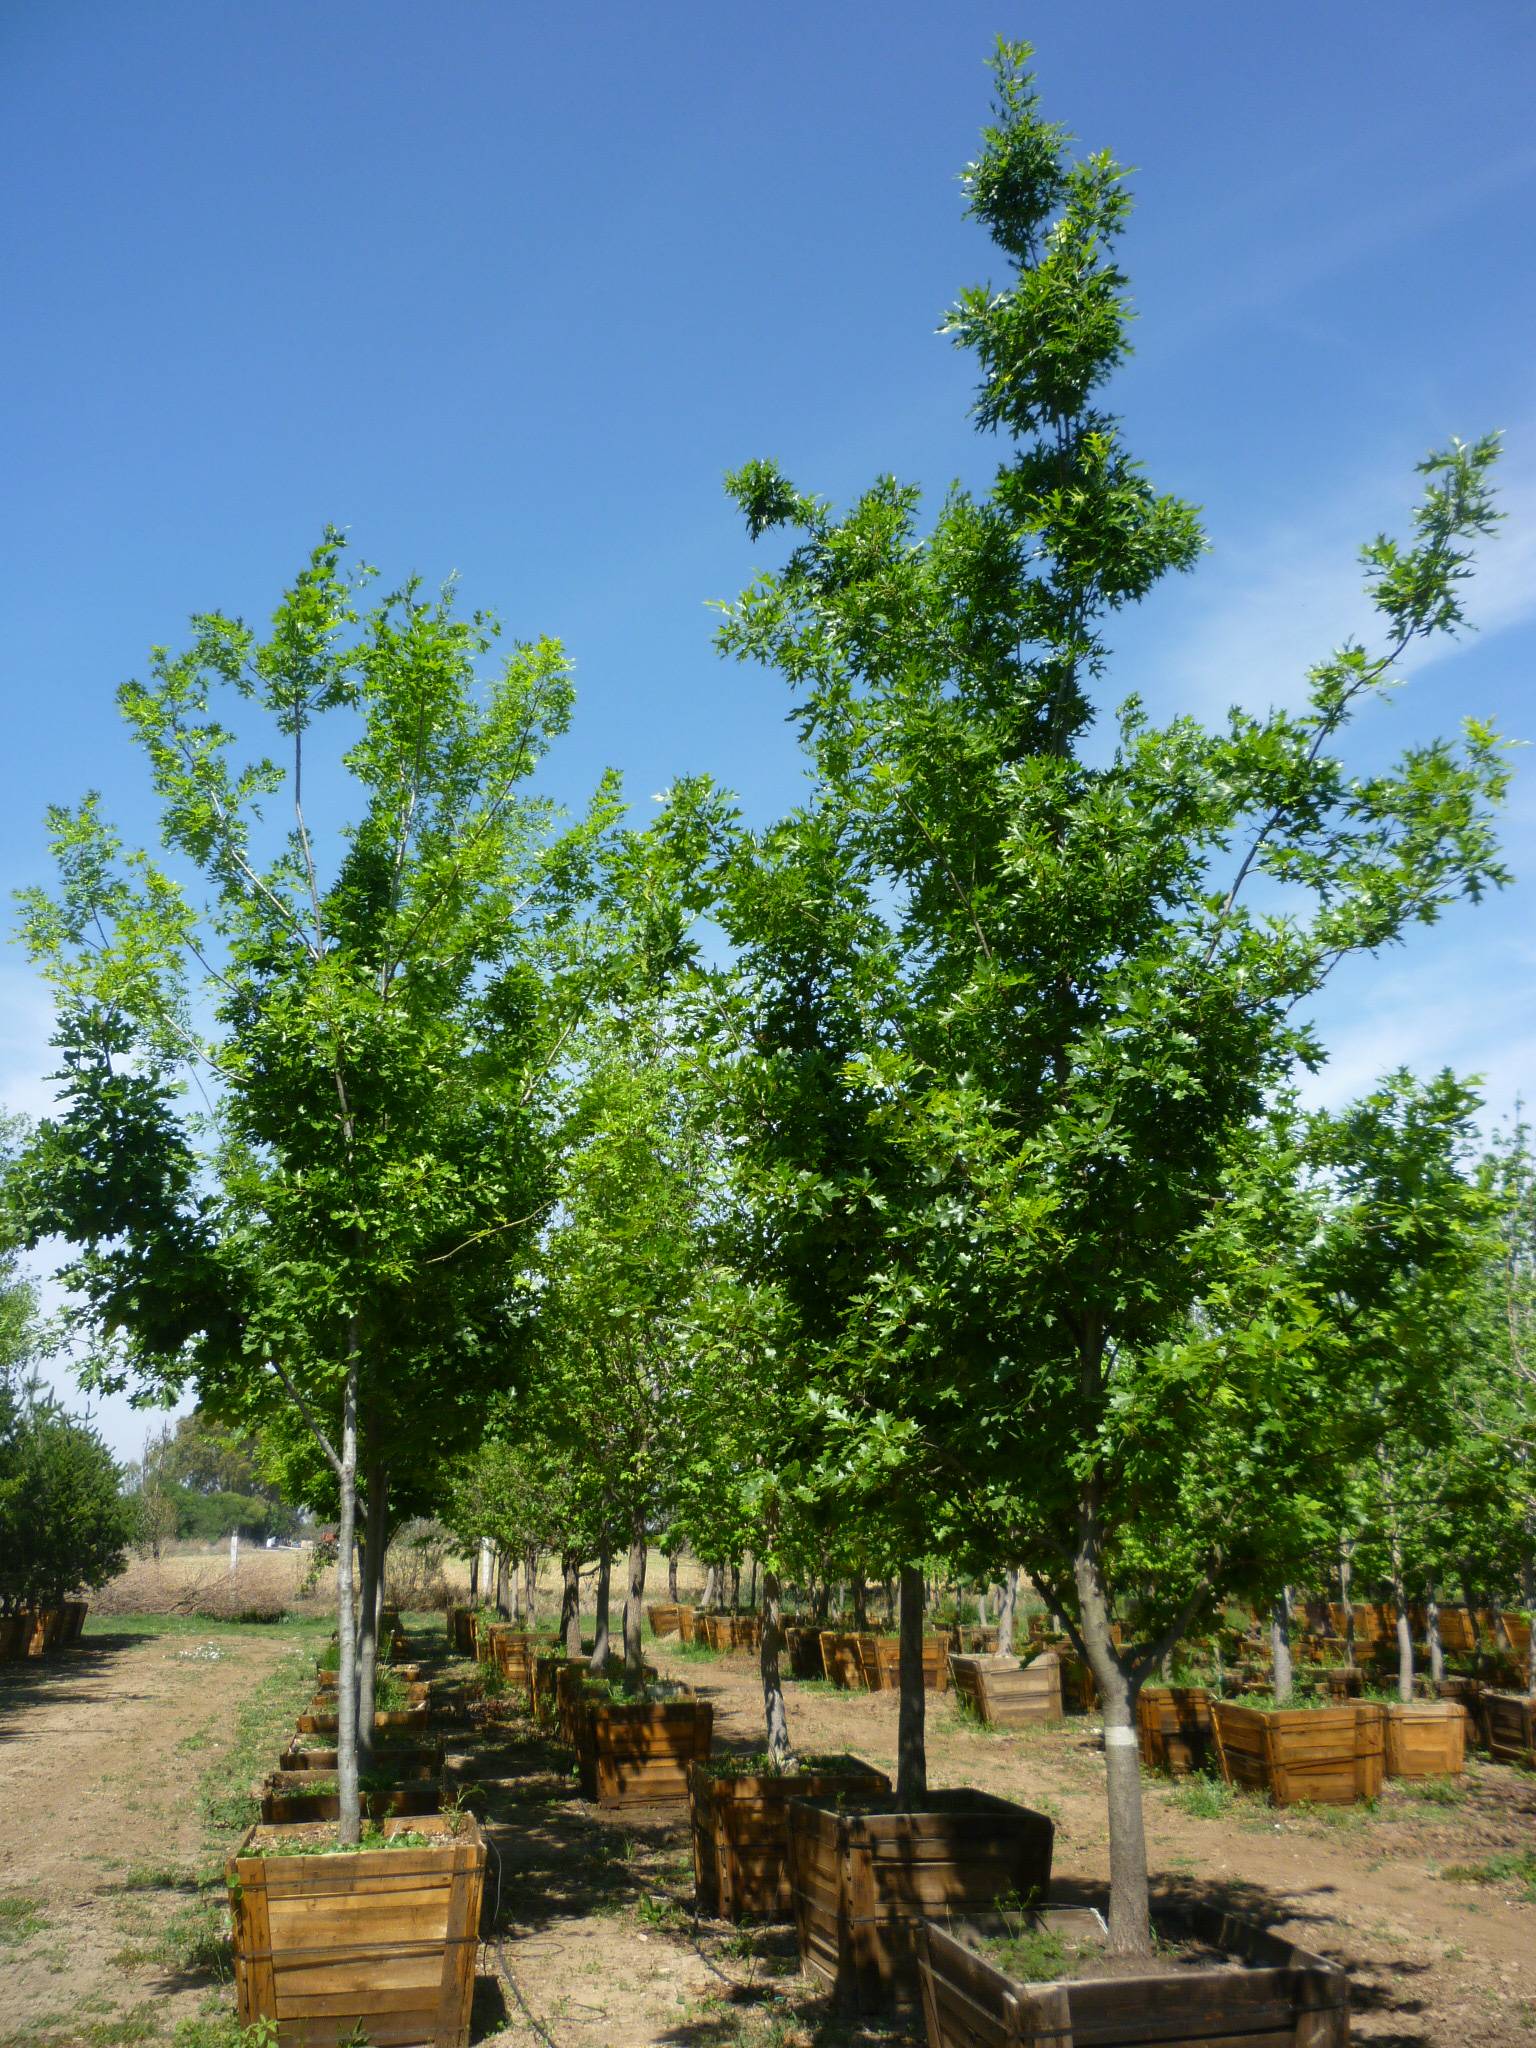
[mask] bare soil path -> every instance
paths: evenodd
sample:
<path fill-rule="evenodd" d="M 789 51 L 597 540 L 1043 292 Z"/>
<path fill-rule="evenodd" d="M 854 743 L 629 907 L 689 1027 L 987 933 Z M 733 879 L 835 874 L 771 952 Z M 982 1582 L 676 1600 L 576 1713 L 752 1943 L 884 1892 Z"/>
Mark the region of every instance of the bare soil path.
<path fill-rule="evenodd" d="M 162 1633 L 89 1633 L 74 1650 L 42 1661 L 0 1666 L 0 1943 L 5 1991 L 0 2006 L 0 2048 L 113 2048 L 120 2042 L 166 2039 L 210 2004 L 210 1982 L 165 1949 L 173 1920 L 186 1913 L 206 1835 L 196 1793 L 199 1776 L 231 1744 L 240 1707 L 252 1688 L 287 1658 L 314 1659 L 313 1639 L 298 1645 L 289 1631 L 269 1628 L 186 1630 Z"/>

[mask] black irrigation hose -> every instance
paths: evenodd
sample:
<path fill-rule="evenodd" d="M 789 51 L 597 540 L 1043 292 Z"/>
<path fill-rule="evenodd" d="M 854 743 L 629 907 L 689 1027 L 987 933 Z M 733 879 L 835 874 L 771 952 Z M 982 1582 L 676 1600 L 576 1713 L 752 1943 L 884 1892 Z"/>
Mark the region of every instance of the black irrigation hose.
<path fill-rule="evenodd" d="M 558 2048 L 558 2043 L 530 2007 L 507 1960 L 503 1939 L 499 1928 L 503 1870 L 502 1861 L 493 1841 L 487 1836 L 487 1848 L 495 1859 L 497 1876 L 495 1904 L 493 1908 L 491 1943 L 494 1947 L 500 1975 L 511 1992 L 529 2027 L 545 2048 Z"/>

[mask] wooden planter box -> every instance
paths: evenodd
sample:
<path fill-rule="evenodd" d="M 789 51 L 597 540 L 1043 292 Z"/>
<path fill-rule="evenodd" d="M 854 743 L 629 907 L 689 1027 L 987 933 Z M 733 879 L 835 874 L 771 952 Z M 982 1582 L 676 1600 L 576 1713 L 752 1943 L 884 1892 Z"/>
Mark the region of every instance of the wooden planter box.
<path fill-rule="evenodd" d="M 304 1781 L 319 1775 L 312 1770 L 275 1772 L 257 1788 L 262 1824 L 283 1825 L 338 1820 L 341 1811 L 338 1791 L 316 1792 L 307 1788 Z M 421 1776 L 384 1789 L 373 1789 L 359 1793 L 359 1810 L 365 1817 L 377 1821 L 400 1815 L 436 1815 L 442 1807 L 441 1785 L 436 1778 Z"/>
<path fill-rule="evenodd" d="M 18 1610 L 0 1616 L 0 1662 L 12 1661 L 24 1657 L 33 1627 L 33 1618 L 30 1612 Z"/>
<path fill-rule="evenodd" d="M 964 1701 L 984 1724 L 1007 1729 L 1061 1721 L 1063 1714 L 1060 1660 L 1050 1651 L 1042 1651 L 1025 1666 L 1014 1660 L 950 1654 L 949 1664 L 957 1699 Z"/>
<path fill-rule="evenodd" d="M 1480 1680 L 1474 1677 L 1448 1675 L 1440 1682 L 1439 1691 L 1441 1699 L 1455 1704 L 1463 1714 L 1465 1742 L 1472 1747 L 1487 1748 L 1486 1719 L 1483 1704 L 1486 1688 Z"/>
<path fill-rule="evenodd" d="M 951 1624 L 946 1633 L 952 1653 L 971 1655 L 995 1655 L 999 1653 L 1000 1631 L 998 1626 Z"/>
<path fill-rule="evenodd" d="M 387 1770 L 403 1781 L 441 1777 L 444 1760 L 443 1744 L 437 1743 L 379 1743 L 375 1745 L 373 1767 L 378 1770 Z M 296 1740 L 280 1757 L 276 1768 L 283 1773 L 336 1773 L 340 1753 L 335 1748 L 301 1747 Z"/>
<path fill-rule="evenodd" d="M 890 1794 L 889 1776 L 850 1757 L 790 1774 L 736 1776 L 712 1773 L 702 1762 L 689 1765 L 688 1786 L 697 1905 L 702 1912 L 733 1921 L 748 1916 L 788 1917 L 793 1909 L 788 1860 L 788 1808 L 792 1798 L 831 1803 L 844 1793 Z"/>
<path fill-rule="evenodd" d="M 1346 1804 L 1380 1795 L 1385 1766 L 1385 1713 L 1373 1702 L 1314 1709 L 1261 1709 L 1213 1701 L 1212 1722 L 1218 1758 L 1225 1782 L 1267 1792 L 1275 1805 L 1306 1803 Z"/>
<path fill-rule="evenodd" d="M 445 1617 L 450 1647 L 455 1653 L 466 1656 L 474 1655 L 474 1640 L 472 1631 L 473 1611 L 465 1607 L 450 1605 L 446 1610 Z"/>
<path fill-rule="evenodd" d="M 1482 1695 L 1481 1705 L 1489 1752 L 1494 1761 L 1536 1768 L 1536 1695 L 1486 1690 Z"/>
<path fill-rule="evenodd" d="M 865 1632 L 849 1639 L 855 1644 L 858 1666 L 864 1687 L 867 1691 L 900 1690 L 900 1636 Z M 943 1692 L 948 1689 L 950 1681 L 950 1655 L 947 1637 L 926 1635 L 923 1640 L 923 1682 L 926 1690 Z"/>
<path fill-rule="evenodd" d="M 755 1651 L 761 1644 L 761 1619 L 754 1615 L 711 1615 L 699 1618 L 707 1646 L 720 1652 Z"/>
<path fill-rule="evenodd" d="M 713 1710 L 711 1703 L 688 1697 L 668 1701 L 627 1703 L 593 1699 L 585 1701 L 579 1731 L 578 1755 L 583 1796 L 609 1808 L 686 1799 L 689 1766 L 696 1759 L 708 1758 L 712 1742 Z"/>
<path fill-rule="evenodd" d="M 690 1605 L 678 1605 L 678 1630 L 681 1641 L 685 1644 L 693 1644 L 697 1639 L 697 1623 L 698 1619 L 696 1609 Z"/>
<path fill-rule="evenodd" d="M 822 1679 L 825 1675 L 822 1659 L 820 1628 L 808 1626 L 792 1626 L 785 1629 L 785 1645 L 791 1677 L 802 1680 Z"/>
<path fill-rule="evenodd" d="M 429 1697 L 429 1684 L 422 1676 L 422 1665 L 415 1663 L 405 1663 L 388 1665 L 391 1675 L 406 1685 L 412 1699 Z M 340 1673 L 317 1665 L 316 1678 L 317 1689 L 322 1693 L 331 1693 L 337 1691 Z"/>
<path fill-rule="evenodd" d="M 280 2048 L 334 2048 L 338 2039 L 359 2025 L 374 2048 L 430 2043 L 430 2048 L 467 2048 L 486 1858 L 485 1840 L 473 1819 L 430 1815 L 383 1824 L 388 1834 L 406 1830 L 444 1837 L 441 1843 L 419 1848 L 285 1856 L 263 1854 L 275 1831 L 256 1827 L 228 1864 L 238 2016 L 244 2027 L 275 2021 Z"/>
<path fill-rule="evenodd" d="M 533 1667 L 537 1653 L 536 1639 L 525 1631 L 499 1627 L 492 1631 L 492 1651 L 498 1672 L 510 1683 L 532 1694 Z"/>
<path fill-rule="evenodd" d="M 821 1631 L 819 1637 L 823 1669 L 826 1679 L 839 1689 L 862 1690 L 864 1682 L 857 1637 L 830 1631 Z"/>
<path fill-rule="evenodd" d="M 922 1813 L 903 1814 L 890 1801 L 859 1798 L 836 1809 L 792 1799 L 789 1808 L 789 1867 L 801 1966 L 843 2005 L 875 2012 L 917 1994 L 917 1932 L 929 1916 L 982 1915 L 1002 1896 L 1028 1898 L 1049 1888 L 1054 1826 L 1046 1816 L 982 1792 L 954 1790 L 931 1792 Z"/>
<path fill-rule="evenodd" d="M 1145 1767 L 1180 1776 L 1203 1770 L 1212 1741 L 1211 1699 L 1207 1689 L 1194 1687 L 1144 1686 L 1138 1698 L 1138 1730 L 1141 1759 Z"/>
<path fill-rule="evenodd" d="M 1096 1682 L 1090 1667 L 1074 1651 L 1058 1652 L 1061 1672 L 1063 1703 L 1068 1710 L 1085 1714 L 1094 1712 L 1099 1704 Z"/>
<path fill-rule="evenodd" d="M 927 1921 L 920 1931 L 918 1951 L 928 2048 L 1026 2048 L 1192 2048 L 1203 2041 L 1219 2048 L 1346 2048 L 1350 2038 L 1348 1977 L 1339 1967 L 1245 1920 L 1195 1905 L 1154 1915 L 1159 1933 L 1191 1936 L 1233 1955 L 1229 1965 L 1134 1976 L 1025 1983 L 1013 1979 L 943 1927 Z"/>
<path fill-rule="evenodd" d="M 426 1700 L 406 1709 L 374 1712 L 374 1732 L 402 1730 L 423 1731 L 429 1726 L 429 1710 Z M 323 1705 L 313 1705 L 309 1711 L 298 1716 L 296 1722 L 297 1731 L 302 1734 L 336 1734 L 339 1730 L 339 1715 Z"/>
<path fill-rule="evenodd" d="M 680 1633 L 680 1606 L 675 1603 L 659 1603 L 648 1607 L 647 1612 L 653 1636 L 660 1638 Z"/>
<path fill-rule="evenodd" d="M 1323 1687 L 1334 1701 L 1342 1703 L 1359 1696 L 1363 1689 L 1364 1679 L 1360 1669 L 1349 1666 L 1328 1666 L 1317 1672 Z"/>
<path fill-rule="evenodd" d="M 1458 1703 L 1450 1701 L 1387 1704 L 1385 1711 L 1385 1765 L 1387 1777 L 1409 1779 L 1459 1775 L 1464 1772 L 1466 1719 Z"/>

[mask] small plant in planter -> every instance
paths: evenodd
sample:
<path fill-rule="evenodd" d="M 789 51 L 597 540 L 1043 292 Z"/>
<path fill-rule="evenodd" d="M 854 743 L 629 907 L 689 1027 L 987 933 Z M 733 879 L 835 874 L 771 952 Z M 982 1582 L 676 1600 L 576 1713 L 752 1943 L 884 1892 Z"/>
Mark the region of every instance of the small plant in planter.
<path fill-rule="evenodd" d="M 928 2048 L 968 2048 L 981 2039 L 1005 2048 L 1043 2040 L 1070 2040 L 1075 2048 L 1145 2048 L 1177 2039 L 1261 2040 L 1275 2048 L 1345 2048 L 1349 2040 L 1348 1979 L 1338 1967 L 1247 1922 L 1194 1905 L 1155 1914 L 1156 1950 L 1135 1977 L 1104 1973 L 1107 1930 L 1098 1913 L 1081 1909 L 1003 1909 L 1003 1927 L 923 1924 L 917 1939 Z"/>

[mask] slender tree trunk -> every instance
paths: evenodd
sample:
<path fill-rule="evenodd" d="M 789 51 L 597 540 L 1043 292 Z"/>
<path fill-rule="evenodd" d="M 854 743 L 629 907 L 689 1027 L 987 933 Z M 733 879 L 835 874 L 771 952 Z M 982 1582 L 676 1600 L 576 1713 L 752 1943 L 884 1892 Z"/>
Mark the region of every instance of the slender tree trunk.
<path fill-rule="evenodd" d="M 891 1578 L 885 1578 L 881 1584 L 881 1591 L 884 1604 L 884 1618 L 887 1625 L 895 1624 L 898 1619 L 897 1606 L 898 1602 L 897 1581 Z"/>
<path fill-rule="evenodd" d="M 358 1631 L 358 1726 L 357 1745 L 360 1770 L 371 1769 L 373 1760 L 377 1662 L 379 1647 L 378 1617 L 380 1612 L 387 1538 L 387 1483 L 382 1466 L 372 1462 L 368 1465 L 362 1581 Z"/>
<path fill-rule="evenodd" d="M 638 1520 L 632 1530 L 628 1556 L 628 1574 L 623 1616 L 623 1647 L 626 1685 L 638 1691 L 644 1681 L 644 1667 L 642 1625 L 648 1550 L 647 1533 L 642 1522 Z"/>
<path fill-rule="evenodd" d="M 1283 1587 L 1271 1604 L 1270 1629 L 1272 1660 L 1272 1691 L 1277 1704 L 1288 1704 L 1293 1696 L 1294 1677 L 1290 1638 L 1290 1587 Z"/>
<path fill-rule="evenodd" d="M 538 1553 L 536 1546 L 530 1544 L 525 1550 L 523 1562 L 525 1625 L 531 1633 L 536 1626 Z"/>
<path fill-rule="evenodd" d="M 984 1628 L 990 1626 L 990 1612 L 989 1587 L 983 1582 L 976 1590 L 977 1603 L 978 1625 Z"/>
<path fill-rule="evenodd" d="M 1002 1597 L 999 1610 L 999 1654 L 1010 1658 L 1016 1655 L 1017 1610 L 1020 1576 L 1019 1567 L 1009 1567 L 1003 1580 Z"/>
<path fill-rule="evenodd" d="M 1521 1581 L 1522 1599 L 1530 1626 L 1526 1657 L 1526 1691 L 1536 1695 L 1536 1542 L 1528 1541 L 1521 1562 Z"/>
<path fill-rule="evenodd" d="M 580 1559 L 575 1551 L 567 1550 L 562 1552 L 562 1586 L 561 1631 L 567 1658 L 579 1658 L 581 1653 L 580 1594 Z"/>
<path fill-rule="evenodd" d="M 343 1847 L 356 1845 L 361 1839 L 359 1796 L 357 1648 L 354 1591 L 358 1433 L 359 1332 L 355 1320 L 348 1328 L 349 1351 L 344 1396 L 339 1481 L 340 1499 L 337 1556 L 338 1669 L 338 1843 Z"/>
<path fill-rule="evenodd" d="M 481 1546 L 477 1544 L 471 1554 L 470 1561 L 469 1590 L 469 1605 L 473 1607 L 478 1603 L 480 1568 L 482 1552 Z"/>
<path fill-rule="evenodd" d="M 898 1761 L 897 1799 L 902 1812 L 918 1812 L 927 1796 L 925 1728 L 926 1695 L 923 1680 L 924 1591 L 922 1573 L 919 1567 L 903 1566 L 900 1573 Z"/>
<path fill-rule="evenodd" d="M 1426 1639 L 1429 1658 L 1431 1679 L 1438 1694 L 1444 1678 L 1444 1658 L 1439 1617 L 1439 1607 L 1436 1588 L 1430 1587 L 1426 1602 Z"/>
<path fill-rule="evenodd" d="M 700 1603 L 701 1610 L 706 1613 L 711 1612 L 716 1598 L 717 1570 L 716 1565 L 710 1564 L 706 1568 L 706 1575 Z"/>
<path fill-rule="evenodd" d="M 758 1560 L 755 1553 L 752 1555 L 747 1604 L 750 1611 L 756 1612 L 758 1605 Z"/>
<path fill-rule="evenodd" d="M 503 1619 L 508 1618 L 510 1612 L 509 1587 L 509 1557 L 507 1552 L 498 1545 L 496 1553 L 495 1592 L 495 1605 L 499 1616 Z"/>
<path fill-rule="evenodd" d="M 1355 1632 L 1352 1599 L 1352 1542 L 1348 1539 L 1340 1539 L 1338 1569 L 1343 1620 L 1345 1661 L 1348 1668 L 1354 1668 L 1356 1662 L 1355 1649 Z"/>
<path fill-rule="evenodd" d="M 677 1604 L 679 1597 L 678 1574 L 679 1565 L 678 1552 L 674 1549 L 668 1556 L 668 1598 L 670 1603 Z"/>
<path fill-rule="evenodd" d="M 765 1566 L 762 1579 L 761 1627 L 759 1665 L 764 1708 L 767 1752 L 774 1764 L 783 1769 L 791 1758 L 786 1705 L 781 1672 L 783 1637 L 780 1584 L 776 1571 Z"/>
<path fill-rule="evenodd" d="M 859 1574 L 852 1581 L 852 1594 L 853 1622 L 855 1631 L 862 1632 L 868 1629 L 867 1600 L 867 1586 L 863 1575 Z"/>
<path fill-rule="evenodd" d="M 740 1612 L 741 1570 L 740 1560 L 732 1560 L 730 1567 L 730 1581 L 729 1610 L 733 1615 Z"/>
<path fill-rule="evenodd" d="M 1103 1713 L 1110 1857 L 1109 1947 L 1114 1953 L 1143 1956 L 1151 1954 L 1148 1870 L 1136 1728 L 1136 1697 L 1140 1687 L 1126 1672 L 1112 1642 L 1109 1606 L 1100 1553 L 1101 1543 L 1096 1496 L 1088 1492 L 1079 1504 L 1079 1538 L 1074 1567 L 1082 1641 L 1100 1695 Z"/>
<path fill-rule="evenodd" d="M 612 1554 L 609 1538 L 605 1535 L 599 1550 L 595 1600 L 595 1640 L 589 1668 L 600 1676 L 605 1671 L 609 1652 L 611 1573 Z"/>
<path fill-rule="evenodd" d="M 1391 1585 L 1398 1651 L 1398 1697 L 1401 1702 L 1411 1702 L 1413 1697 L 1414 1662 L 1411 1626 L 1404 1575 L 1403 1550 L 1393 1494 L 1393 1472 L 1384 1447 L 1378 1453 L 1387 1512 Z"/>

